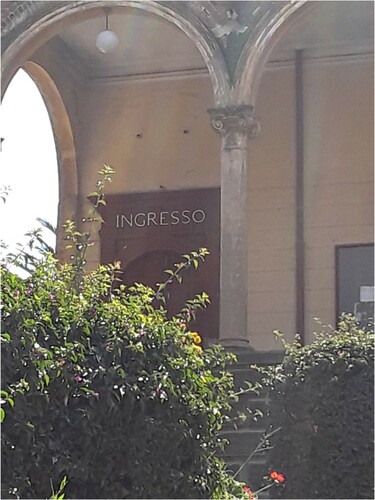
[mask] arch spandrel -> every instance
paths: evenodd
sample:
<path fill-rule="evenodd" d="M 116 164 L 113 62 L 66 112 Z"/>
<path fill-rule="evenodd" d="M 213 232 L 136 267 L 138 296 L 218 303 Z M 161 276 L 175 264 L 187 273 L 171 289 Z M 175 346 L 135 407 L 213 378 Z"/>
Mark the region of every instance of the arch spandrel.
<path fill-rule="evenodd" d="M 263 16 L 250 34 L 237 62 L 235 79 L 236 83 L 236 87 L 233 92 L 233 99 L 238 104 L 250 103 L 254 106 L 264 68 L 272 51 L 285 33 L 308 11 L 316 7 L 319 2 L 314 2 L 307 0 L 296 0 L 298 1 L 280 2 L 260 2 L 269 5 L 265 11 Z"/>

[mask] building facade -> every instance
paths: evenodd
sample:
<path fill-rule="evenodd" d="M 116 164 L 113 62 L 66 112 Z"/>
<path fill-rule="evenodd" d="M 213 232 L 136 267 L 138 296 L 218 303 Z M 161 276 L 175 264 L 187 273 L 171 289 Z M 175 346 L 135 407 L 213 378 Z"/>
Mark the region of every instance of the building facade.
<path fill-rule="evenodd" d="M 373 2 L 251 1 L 242 2 L 98 1 L 2 1 L 3 93 L 19 68 L 24 68 L 37 84 L 49 110 L 57 147 L 59 166 L 59 224 L 68 218 L 82 219 L 90 203 L 87 196 L 95 186 L 98 171 L 104 162 L 117 171 L 107 190 L 106 224 L 92 235 L 97 242 L 90 256 L 90 266 L 120 258 L 128 280 L 161 280 L 156 269 L 165 269 L 186 253 L 206 245 L 211 252 L 201 270 L 187 278 L 185 292 L 175 291 L 177 308 L 186 296 L 206 289 L 213 303 L 197 324 L 206 341 L 217 341 L 240 350 L 271 351 L 280 349 L 271 332 L 279 328 L 289 340 L 298 332 L 306 342 L 313 340 L 314 318 L 334 326 L 339 311 L 360 312 L 373 304 L 373 218 Z M 119 36 L 119 45 L 112 53 L 101 54 L 95 46 L 96 35 L 103 29 L 106 15 L 111 29 Z M 63 259 L 67 257 L 61 230 L 56 253 Z"/>

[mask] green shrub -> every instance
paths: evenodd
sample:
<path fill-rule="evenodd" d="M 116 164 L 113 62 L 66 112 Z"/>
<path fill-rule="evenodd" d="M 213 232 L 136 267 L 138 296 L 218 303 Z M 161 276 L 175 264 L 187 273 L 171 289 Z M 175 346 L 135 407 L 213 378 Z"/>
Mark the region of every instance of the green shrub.
<path fill-rule="evenodd" d="M 51 257 L 47 257 L 26 281 L 2 268 L 3 305 L 2 314 L 2 379 L 5 416 L 2 426 L 2 497 L 48 498 L 52 485 L 57 486 L 65 475 L 69 477 L 65 492 L 71 498 L 206 498 L 227 490 L 236 483 L 226 474 L 224 464 L 216 455 L 222 444 L 218 434 L 230 409 L 228 401 L 233 385 L 232 376 L 223 369 L 231 357 L 218 346 L 202 351 L 198 335 L 189 333 L 181 318 L 167 319 L 165 308 L 153 306 L 155 291 L 139 284 L 128 290 L 123 285 L 114 287 L 118 270 L 116 265 L 103 266 L 82 277 L 78 287 L 74 286 L 76 274 L 74 265 L 61 266 Z"/>
<path fill-rule="evenodd" d="M 188 332 L 187 323 L 209 300 L 204 293 L 188 301 L 180 313 L 169 319 L 164 292 L 170 283 L 182 281 L 182 272 L 189 268 L 195 269 L 208 252 L 204 249 L 183 256 L 183 261 L 167 273 L 167 279 L 154 290 L 141 284 L 128 288 L 118 283 L 120 264 L 101 266 L 89 273 L 85 273 L 86 252 L 90 244 L 90 233 L 78 231 L 74 222 L 66 221 L 66 236 L 72 253 L 71 264 L 61 265 L 50 255 L 32 259 L 23 249 L 10 260 L 21 259 L 23 269 L 32 270 L 28 279 L 21 279 L 6 266 L 1 267 L 2 291 L 2 435 L 2 498 L 63 498 L 64 494 L 71 498 L 231 498 L 243 495 L 242 485 L 228 475 L 224 463 L 218 456 L 223 447 L 219 432 L 229 417 L 233 380 L 225 366 L 235 358 L 217 345 L 202 351 L 198 332 Z M 101 221 L 97 209 L 104 203 L 104 184 L 111 180 L 112 168 L 104 166 L 95 191 L 93 212 L 83 221 L 91 223 Z"/>
<path fill-rule="evenodd" d="M 269 371 L 266 382 L 271 388 L 270 415 L 275 426 L 281 426 L 281 431 L 275 434 L 270 455 L 270 467 L 283 472 L 287 476 L 282 495 L 286 498 L 302 498 L 306 499 L 321 498 L 373 498 L 373 419 L 374 332 L 361 330 L 351 316 L 343 316 L 336 331 L 324 328 L 312 344 L 303 347 L 297 342 L 287 346 L 284 361 Z"/>

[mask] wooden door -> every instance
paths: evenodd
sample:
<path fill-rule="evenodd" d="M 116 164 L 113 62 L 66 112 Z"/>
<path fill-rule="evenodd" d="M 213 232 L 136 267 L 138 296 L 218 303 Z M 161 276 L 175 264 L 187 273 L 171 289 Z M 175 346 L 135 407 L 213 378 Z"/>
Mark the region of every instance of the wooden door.
<path fill-rule="evenodd" d="M 189 328 L 199 331 L 204 340 L 218 338 L 219 320 L 219 256 L 220 234 L 220 189 L 202 189 L 202 190 L 155 193 L 145 193 L 107 196 L 107 204 L 101 211 L 105 221 L 100 232 L 102 263 L 121 260 L 124 284 L 131 285 L 134 281 L 143 283 L 155 288 L 156 284 L 165 281 L 168 276 L 162 271 L 172 269 L 174 264 L 183 261 L 182 255 L 203 247 L 207 248 L 210 254 L 197 270 L 191 269 L 183 274 L 183 282 L 174 284 L 167 289 L 169 315 L 178 313 L 187 300 L 204 291 L 210 296 L 211 303 L 207 309 L 198 312 L 196 321 L 190 324 Z"/>

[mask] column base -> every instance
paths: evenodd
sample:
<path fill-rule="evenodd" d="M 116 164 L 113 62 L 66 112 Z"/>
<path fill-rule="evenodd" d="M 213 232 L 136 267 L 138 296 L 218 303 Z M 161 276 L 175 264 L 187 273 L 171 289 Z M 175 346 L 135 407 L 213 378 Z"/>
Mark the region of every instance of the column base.
<path fill-rule="evenodd" d="M 240 337 L 226 338 L 210 339 L 210 344 L 220 345 L 227 350 L 232 352 L 237 355 L 237 354 L 244 353 L 255 352 L 255 350 L 250 344 L 248 339 L 238 336 Z"/>
<path fill-rule="evenodd" d="M 248 340 L 242 337 L 233 338 L 215 339 L 214 344 L 222 346 L 226 351 L 231 353 L 235 355 L 237 360 L 236 365 L 240 366 L 243 365 L 248 367 L 250 363 L 248 361 L 249 357 L 256 353 L 255 349 L 251 346 Z"/>
<path fill-rule="evenodd" d="M 219 338 L 215 343 L 219 344 L 226 348 L 232 347 L 241 348 L 241 347 L 247 349 L 253 350 L 253 349 L 250 345 L 249 340 L 243 337 L 235 337 L 233 338 Z"/>

